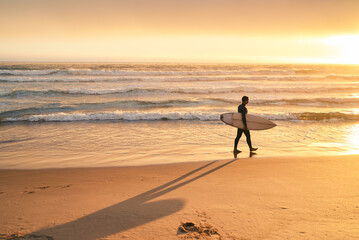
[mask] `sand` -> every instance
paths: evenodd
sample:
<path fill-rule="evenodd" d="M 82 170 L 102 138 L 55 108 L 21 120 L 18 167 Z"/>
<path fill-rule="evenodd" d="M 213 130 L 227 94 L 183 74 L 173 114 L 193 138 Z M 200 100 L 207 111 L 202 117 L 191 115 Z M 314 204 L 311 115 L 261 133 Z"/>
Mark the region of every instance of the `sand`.
<path fill-rule="evenodd" d="M 312 157 L 254 158 L 218 160 L 217 161 L 131 167 L 29 170 L 0 170 L 0 239 L 27 235 L 28 239 L 194 239 L 359 239 L 359 156 L 355 155 L 346 156 Z"/>

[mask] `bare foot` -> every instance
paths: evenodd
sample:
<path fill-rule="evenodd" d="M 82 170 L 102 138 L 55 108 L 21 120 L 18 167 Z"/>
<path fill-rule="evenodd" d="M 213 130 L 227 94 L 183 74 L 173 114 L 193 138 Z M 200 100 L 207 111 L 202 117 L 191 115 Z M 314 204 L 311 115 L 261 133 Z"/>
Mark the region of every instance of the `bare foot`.
<path fill-rule="evenodd" d="M 251 158 L 256 155 L 258 154 L 254 152 L 250 152 L 249 155 L 250 159 Z"/>
<path fill-rule="evenodd" d="M 243 152 L 241 150 L 235 149 L 233 150 L 233 154 L 237 154 Z"/>
<path fill-rule="evenodd" d="M 252 152 L 257 150 L 259 148 L 250 148 L 251 153 Z"/>

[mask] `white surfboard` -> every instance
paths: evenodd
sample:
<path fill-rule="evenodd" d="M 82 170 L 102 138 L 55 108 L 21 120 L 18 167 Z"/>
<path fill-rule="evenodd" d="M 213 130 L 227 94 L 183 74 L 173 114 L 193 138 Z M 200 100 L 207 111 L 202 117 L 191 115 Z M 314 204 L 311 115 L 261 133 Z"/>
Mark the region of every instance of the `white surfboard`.
<path fill-rule="evenodd" d="M 271 121 L 261 117 L 249 114 L 246 114 L 246 118 L 247 126 L 249 130 L 264 130 L 272 128 L 276 126 L 276 124 Z M 244 129 L 244 127 L 242 119 L 242 114 L 240 113 L 225 113 L 220 115 L 220 119 L 225 123 L 234 127 Z"/>

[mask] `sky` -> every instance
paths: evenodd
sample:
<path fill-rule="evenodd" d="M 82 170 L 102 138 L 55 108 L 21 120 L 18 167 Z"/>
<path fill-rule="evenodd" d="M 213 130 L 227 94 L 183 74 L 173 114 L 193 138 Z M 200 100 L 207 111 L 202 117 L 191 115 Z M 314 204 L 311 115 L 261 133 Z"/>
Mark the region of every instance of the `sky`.
<path fill-rule="evenodd" d="M 0 0 L 0 61 L 57 61 L 108 62 L 235 62 L 258 63 L 359 63 L 359 0 L 217 0 L 82 0 Z"/>

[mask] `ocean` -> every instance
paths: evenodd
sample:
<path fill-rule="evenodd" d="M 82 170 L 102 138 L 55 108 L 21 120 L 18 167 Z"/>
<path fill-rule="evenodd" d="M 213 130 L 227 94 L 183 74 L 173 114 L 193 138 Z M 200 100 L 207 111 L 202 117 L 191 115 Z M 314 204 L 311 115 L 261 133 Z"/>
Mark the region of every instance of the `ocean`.
<path fill-rule="evenodd" d="M 255 156 L 250 155 L 243 135 L 238 148 L 244 151 L 237 158 L 253 157 L 335 155 L 359 153 L 359 65 L 247 64 L 133 63 L 18 63 L 0 63 L 0 169 L 13 169 L 125 166 L 231 159 L 236 129 L 221 122 L 219 118 L 221 113 L 236 111 L 243 95 L 249 96 L 248 112 L 275 121 L 277 127 L 263 131 L 251 131 L 253 146 L 260 148 Z"/>

